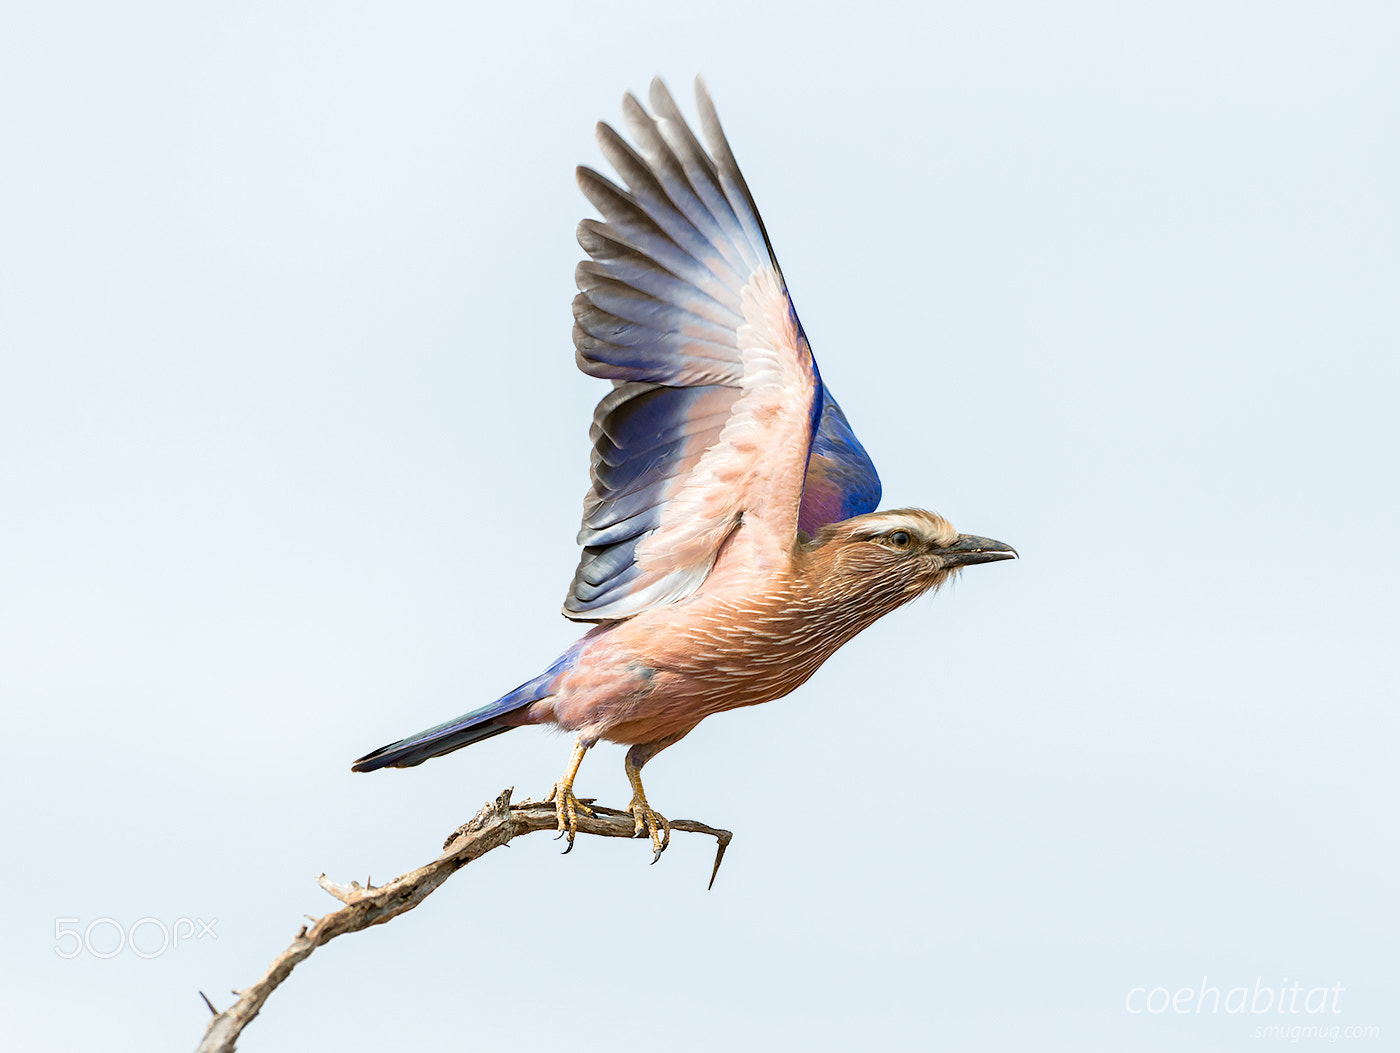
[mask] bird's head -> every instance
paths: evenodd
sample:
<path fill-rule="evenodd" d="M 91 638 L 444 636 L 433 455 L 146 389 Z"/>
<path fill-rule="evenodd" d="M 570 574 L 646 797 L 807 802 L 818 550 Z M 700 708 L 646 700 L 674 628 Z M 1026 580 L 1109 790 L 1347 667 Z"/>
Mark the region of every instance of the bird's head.
<path fill-rule="evenodd" d="M 808 545 L 810 564 L 827 590 L 849 596 L 879 597 L 891 609 L 943 583 L 965 565 L 1017 558 L 1014 548 L 991 539 L 958 533 L 944 517 L 921 509 L 899 509 L 870 513 L 824 526 Z"/>

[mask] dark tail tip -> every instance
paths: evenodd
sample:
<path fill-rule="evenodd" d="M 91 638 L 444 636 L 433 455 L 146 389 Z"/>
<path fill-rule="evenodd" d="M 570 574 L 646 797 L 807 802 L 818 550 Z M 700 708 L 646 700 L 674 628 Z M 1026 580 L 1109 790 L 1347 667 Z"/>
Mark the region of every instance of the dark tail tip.
<path fill-rule="evenodd" d="M 392 743 L 369 753 L 354 761 L 351 768 L 352 772 L 367 772 L 376 770 L 382 767 L 389 766 L 392 762 L 387 755 L 402 743 Z"/>
<path fill-rule="evenodd" d="M 516 726 L 489 722 L 465 726 L 455 725 L 433 730 L 411 738 L 386 745 L 356 760 L 350 769 L 355 772 L 367 772 L 389 767 L 408 768 L 511 730 Z"/>

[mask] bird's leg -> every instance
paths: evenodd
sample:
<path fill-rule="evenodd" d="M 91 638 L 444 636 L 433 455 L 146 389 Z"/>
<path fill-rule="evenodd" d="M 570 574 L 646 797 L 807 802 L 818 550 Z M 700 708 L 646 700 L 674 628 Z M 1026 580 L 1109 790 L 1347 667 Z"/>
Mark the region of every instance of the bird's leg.
<path fill-rule="evenodd" d="M 586 744 L 581 735 L 576 741 L 573 754 L 567 770 L 547 796 L 546 801 L 553 801 L 556 806 L 559 836 L 567 836 L 566 854 L 572 849 L 576 834 L 578 813 L 591 816 L 593 811 L 578 800 L 573 791 L 572 787 L 583 758 L 591 744 Z"/>
<path fill-rule="evenodd" d="M 669 843 L 670 823 L 648 804 L 640 777 L 640 768 L 654 751 L 635 746 L 629 750 L 625 760 L 625 771 L 633 790 L 633 795 L 629 808 L 635 819 L 635 836 L 640 837 L 645 827 L 650 836 L 654 849 L 653 864 L 657 861 Z"/>

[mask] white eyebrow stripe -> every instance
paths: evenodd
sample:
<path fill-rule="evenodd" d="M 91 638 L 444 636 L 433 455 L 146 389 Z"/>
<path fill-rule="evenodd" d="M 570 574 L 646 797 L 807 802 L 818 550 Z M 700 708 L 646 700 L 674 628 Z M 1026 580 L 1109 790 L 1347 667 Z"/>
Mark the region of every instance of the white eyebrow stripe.
<path fill-rule="evenodd" d="M 929 522 L 925 518 L 895 513 L 880 514 L 877 520 L 862 524 L 851 533 L 854 538 L 869 538 L 887 534 L 896 530 L 903 529 L 922 538 L 929 536 Z"/>

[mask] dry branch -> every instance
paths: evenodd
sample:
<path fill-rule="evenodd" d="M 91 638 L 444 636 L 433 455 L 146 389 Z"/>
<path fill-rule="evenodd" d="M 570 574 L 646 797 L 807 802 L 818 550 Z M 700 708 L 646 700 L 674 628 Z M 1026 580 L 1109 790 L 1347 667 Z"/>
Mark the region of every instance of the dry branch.
<path fill-rule="evenodd" d="M 512 806 L 509 788 L 449 837 L 439 858 L 380 886 L 340 885 L 321 875 L 317 883 L 345 905 L 301 928 L 289 947 L 275 958 L 263 976 L 249 988 L 236 992 L 239 1000 L 212 1019 L 196 1053 L 231 1053 L 243 1029 L 255 1018 L 270 995 L 302 960 L 318 947 L 337 936 L 381 924 L 415 907 L 455 872 L 486 853 L 525 833 L 558 828 L 554 804 L 528 801 Z M 632 813 L 593 805 L 591 814 L 578 816 L 578 832 L 613 837 L 635 837 L 635 822 Z M 732 834 L 688 819 L 670 822 L 672 831 L 700 833 L 716 837 L 718 848 L 710 880 L 711 888 Z"/>

